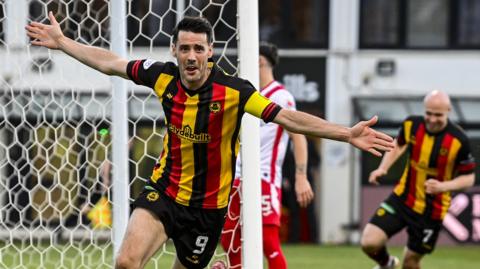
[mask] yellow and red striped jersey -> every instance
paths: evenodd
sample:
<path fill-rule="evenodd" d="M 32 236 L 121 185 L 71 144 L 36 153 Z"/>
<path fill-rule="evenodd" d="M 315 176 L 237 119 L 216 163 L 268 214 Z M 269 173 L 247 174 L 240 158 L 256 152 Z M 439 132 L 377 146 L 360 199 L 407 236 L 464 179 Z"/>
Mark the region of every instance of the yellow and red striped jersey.
<path fill-rule="evenodd" d="M 210 75 L 202 87 L 194 91 L 189 90 L 181 83 L 178 68 L 174 63 L 169 62 L 165 63 L 148 60 L 130 61 L 127 67 L 127 74 L 135 83 L 147 86 L 153 89 L 161 102 L 165 115 L 165 121 L 168 131 L 164 138 L 164 144 L 160 159 L 154 168 L 149 184 L 173 199 L 180 204 L 193 207 L 204 208 L 223 208 L 227 206 L 232 180 L 235 173 L 235 162 L 239 147 L 238 137 L 242 116 L 246 112 L 262 119 L 266 122 L 272 121 L 282 108 L 259 94 L 248 81 L 228 75 L 212 62 Z"/>
<path fill-rule="evenodd" d="M 445 129 L 439 133 L 433 134 L 427 132 L 423 116 L 411 116 L 404 121 L 398 135 L 397 139 L 398 145 L 408 145 L 407 149 L 409 156 L 407 163 L 400 180 L 394 188 L 394 193 L 409 207 L 419 214 L 427 215 L 436 220 L 442 220 L 446 214 L 450 205 L 451 195 L 449 192 L 433 195 L 426 194 L 424 184 L 427 179 L 432 178 L 442 181 L 449 181 L 459 175 L 473 173 L 475 166 L 475 162 L 471 154 L 468 138 L 461 128 L 449 121 Z"/>

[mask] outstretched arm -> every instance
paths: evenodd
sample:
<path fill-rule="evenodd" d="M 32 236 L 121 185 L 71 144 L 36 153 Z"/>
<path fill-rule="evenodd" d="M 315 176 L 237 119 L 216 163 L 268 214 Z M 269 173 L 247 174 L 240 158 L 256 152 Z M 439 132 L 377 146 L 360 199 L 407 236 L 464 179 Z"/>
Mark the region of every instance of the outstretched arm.
<path fill-rule="evenodd" d="M 292 141 L 294 149 L 295 169 L 295 190 L 297 201 L 301 207 L 306 207 L 312 200 L 314 196 L 312 189 L 307 177 L 308 152 L 307 145 L 307 141 L 304 135 L 288 132 L 289 136 Z"/>
<path fill-rule="evenodd" d="M 370 128 L 372 126 L 378 121 L 376 116 L 367 121 L 362 121 L 350 128 L 335 124 L 309 114 L 303 112 L 284 109 L 282 109 L 275 117 L 273 121 L 276 123 L 281 125 L 289 131 L 319 137 L 326 138 L 349 143 L 358 148 L 369 152 L 377 156 L 383 155 L 378 151 L 390 151 L 393 147 L 393 139 L 387 135 Z"/>
<path fill-rule="evenodd" d="M 108 75 L 114 75 L 129 79 L 126 72 L 128 61 L 122 58 L 110 51 L 105 49 L 86 45 L 77 42 L 69 38 L 64 36 L 59 24 L 56 20 L 51 10 L 48 15 L 50 21 L 50 25 L 36 22 L 31 23 L 25 27 L 27 31 L 27 35 L 33 39 L 32 44 L 38 46 L 42 46 L 51 49 L 57 49 L 62 51 L 86 65 Z"/>

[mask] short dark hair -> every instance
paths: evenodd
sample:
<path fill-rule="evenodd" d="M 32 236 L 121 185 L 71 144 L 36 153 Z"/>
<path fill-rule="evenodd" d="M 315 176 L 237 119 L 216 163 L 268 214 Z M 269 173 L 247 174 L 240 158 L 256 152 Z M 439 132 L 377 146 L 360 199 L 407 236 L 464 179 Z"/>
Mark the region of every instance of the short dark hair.
<path fill-rule="evenodd" d="M 185 16 L 177 25 L 174 29 L 172 35 L 173 36 L 172 41 L 173 44 L 176 44 L 178 37 L 178 33 L 181 31 L 186 31 L 196 33 L 205 33 L 207 36 L 207 40 L 209 44 L 213 42 L 213 31 L 212 26 L 206 18 L 200 17 Z"/>
<path fill-rule="evenodd" d="M 260 42 L 259 47 L 259 51 L 260 55 L 264 56 L 268 61 L 272 67 L 274 67 L 278 64 L 279 60 L 278 51 L 277 46 L 273 44 L 268 42 Z"/>

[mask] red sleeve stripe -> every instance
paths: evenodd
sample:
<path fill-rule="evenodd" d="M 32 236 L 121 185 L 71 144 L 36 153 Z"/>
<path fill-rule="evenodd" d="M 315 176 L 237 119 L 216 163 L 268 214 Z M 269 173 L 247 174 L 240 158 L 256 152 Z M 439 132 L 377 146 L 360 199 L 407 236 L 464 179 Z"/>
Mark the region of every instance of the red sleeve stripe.
<path fill-rule="evenodd" d="M 280 111 L 282 108 L 278 105 L 274 103 L 270 103 L 265 109 L 262 114 L 262 120 L 266 123 L 273 121 L 276 116 Z"/>
<path fill-rule="evenodd" d="M 272 112 L 273 108 L 275 105 L 274 103 L 270 103 L 264 110 L 262 114 L 262 119 L 264 119 L 268 118 L 269 114 Z"/>
<path fill-rule="evenodd" d="M 142 60 L 139 60 L 135 62 L 132 69 L 132 76 L 135 81 L 138 81 L 138 69 L 140 65 L 141 61 Z"/>
<path fill-rule="evenodd" d="M 471 162 L 473 163 L 463 164 L 465 165 L 459 165 L 458 167 L 458 171 L 461 172 L 468 172 L 473 171 L 475 167 L 475 163 Z"/>

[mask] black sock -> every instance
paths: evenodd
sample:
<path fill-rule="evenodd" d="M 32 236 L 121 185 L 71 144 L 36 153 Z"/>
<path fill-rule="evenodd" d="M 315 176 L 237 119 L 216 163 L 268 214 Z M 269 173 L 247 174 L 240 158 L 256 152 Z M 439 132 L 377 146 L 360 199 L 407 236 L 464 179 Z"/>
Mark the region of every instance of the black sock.
<path fill-rule="evenodd" d="M 375 252 L 367 253 L 368 256 L 374 260 L 381 266 L 385 266 L 389 262 L 389 258 L 390 256 L 385 246 L 379 250 Z"/>

